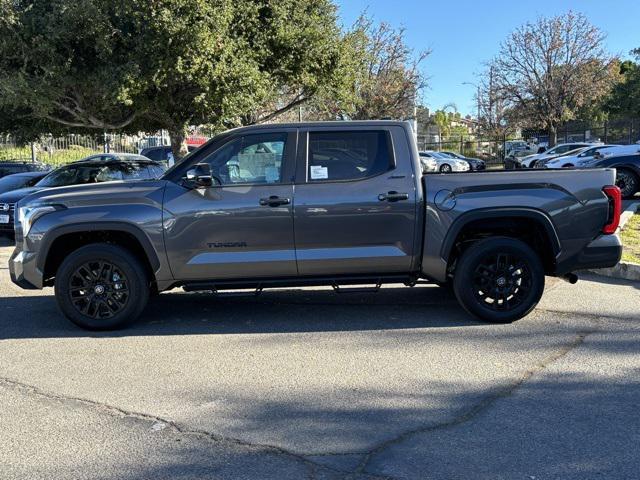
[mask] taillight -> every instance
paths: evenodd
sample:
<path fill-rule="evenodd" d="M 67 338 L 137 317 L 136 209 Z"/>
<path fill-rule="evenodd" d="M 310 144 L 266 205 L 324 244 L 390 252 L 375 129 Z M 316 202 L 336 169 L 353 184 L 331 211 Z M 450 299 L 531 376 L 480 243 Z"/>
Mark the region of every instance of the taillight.
<path fill-rule="evenodd" d="M 622 197 L 620 188 L 616 186 L 605 186 L 603 190 L 609 201 L 609 210 L 607 224 L 603 227 L 602 232 L 605 234 L 614 234 L 619 226 L 622 206 Z"/>

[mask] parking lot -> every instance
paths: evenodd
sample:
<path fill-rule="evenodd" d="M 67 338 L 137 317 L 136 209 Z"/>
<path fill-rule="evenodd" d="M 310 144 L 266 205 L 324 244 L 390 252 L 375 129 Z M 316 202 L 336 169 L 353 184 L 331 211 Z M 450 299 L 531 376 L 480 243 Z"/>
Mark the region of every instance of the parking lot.
<path fill-rule="evenodd" d="M 550 278 L 541 306 L 530 316 L 512 325 L 481 325 L 464 313 L 447 291 L 437 287 L 383 288 L 379 294 L 337 294 L 321 289 L 264 292 L 263 296 L 225 299 L 174 291 L 154 299 L 140 321 L 124 331 L 96 334 L 77 329 L 59 315 L 50 289 L 26 293 L 10 283 L 7 262 L 11 249 L 5 241 L 0 248 L 0 428 L 0 477 L 4 479 L 289 478 L 430 478 L 543 479 L 636 478 L 640 463 L 635 446 L 640 442 L 640 356 L 640 285 L 589 275 L 575 286 Z"/>

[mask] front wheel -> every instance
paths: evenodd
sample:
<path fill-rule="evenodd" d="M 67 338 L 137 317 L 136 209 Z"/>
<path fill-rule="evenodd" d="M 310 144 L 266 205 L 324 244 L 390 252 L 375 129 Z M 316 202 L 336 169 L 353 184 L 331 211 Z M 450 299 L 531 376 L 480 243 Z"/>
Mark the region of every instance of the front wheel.
<path fill-rule="evenodd" d="M 440 172 L 443 173 L 451 173 L 452 171 L 452 167 L 448 164 L 443 164 L 440 168 Z"/>
<path fill-rule="evenodd" d="M 68 319 L 80 327 L 91 330 L 109 330 L 119 328 L 138 317 L 147 303 L 150 291 L 148 279 L 144 268 L 136 258 L 127 250 L 118 246 L 101 243 L 84 246 L 67 256 L 56 273 L 55 284 L 55 295 L 59 308 Z"/>
<path fill-rule="evenodd" d="M 545 278 L 541 258 L 524 242 L 515 239 L 503 237 L 494 237 L 478 241 L 463 253 L 456 268 L 453 286 L 456 297 L 465 310 L 483 320 L 492 323 L 510 323 L 525 316 L 534 309 L 543 294 Z"/>

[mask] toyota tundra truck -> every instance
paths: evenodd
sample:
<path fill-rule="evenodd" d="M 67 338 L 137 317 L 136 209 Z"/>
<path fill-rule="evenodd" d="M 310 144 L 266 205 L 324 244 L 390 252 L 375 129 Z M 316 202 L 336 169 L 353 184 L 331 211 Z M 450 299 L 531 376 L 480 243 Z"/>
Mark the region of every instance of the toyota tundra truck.
<path fill-rule="evenodd" d="M 26 290 L 53 286 L 57 303 L 64 316 L 83 328 L 97 330 L 116 329 L 140 316 L 151 295 L 174 288 L 223 294 L 250 289 L 256 293 L 270 287 L 331 286 L 339 292 L 396 283 L 410 287 L 425 282 L 451 287 L 463 309 L 486 322 L 509 323 L 530 313 L 542 296 L 546 276 L 557 276 L 576 282 L 575 270 L 614 266 L 621 257 L 621 243 L 616 233 L 622 204 L 613 169 L 554 171 L 489 171 L 485 173 L 423 174 L 411 125 L 395 121 L 369 121 L 259 125 L 235 129 L 218 135 L 167 171 L 159 180 L 129 181 L 54 188 L 37 192 L 21 200 L 16 208 L 16 247 L 10 259 L 11 280 Z"/>

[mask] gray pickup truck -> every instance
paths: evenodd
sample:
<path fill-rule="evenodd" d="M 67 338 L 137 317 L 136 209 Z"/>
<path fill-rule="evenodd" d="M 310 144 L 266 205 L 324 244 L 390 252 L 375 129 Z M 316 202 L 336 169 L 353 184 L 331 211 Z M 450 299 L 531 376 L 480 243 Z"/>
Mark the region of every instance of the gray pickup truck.
<path fill-rule="evenodd" d="M 16 207 L 16 248 L 10 260 L 11 279 L 26 290 L 54 286 L 59 309 L 74 323 L 88 329 L 114 329 L 136 318 L 144 309 L 150 295 L 173 288 L 222 294 L 235 289 L 323 285 L 333 286 L 337 292 L 390 283 L 410 285 L 426 281 L 452 287 L 461 305 L 470 313 L 486 321 L 508 323 L 529 314 L 542 296 L 546 274 L 576 281 L 575 269 L 613 266 L 620 260 L 621 244 L 615 233 L 621 209 L 620 190 L 614 186 L 615 170 L 492 172 L 424 175 L 409 123 L 388 121 L 261 125 L 232 130 L 217 136 L 177 164 L 158 180 L 118 182 L 48 189 L 26 197 Z"/>

